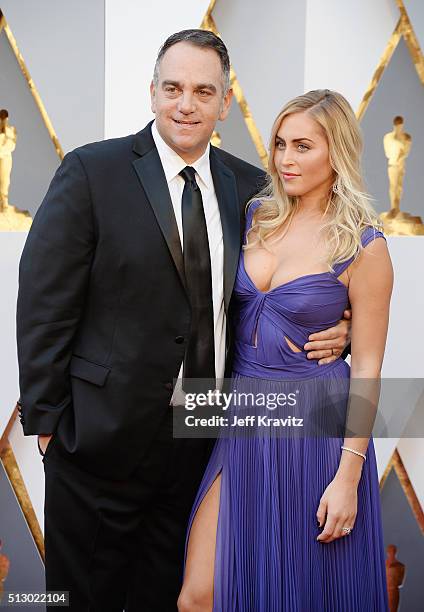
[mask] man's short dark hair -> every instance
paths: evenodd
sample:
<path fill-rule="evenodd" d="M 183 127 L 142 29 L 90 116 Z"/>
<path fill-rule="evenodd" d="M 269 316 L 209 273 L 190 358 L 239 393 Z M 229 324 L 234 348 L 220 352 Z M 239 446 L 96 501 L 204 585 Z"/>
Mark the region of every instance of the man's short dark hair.
<path fill-rule="evenodd" d="M 224 96 L 230 88 L 230 63 L 227 49 L 222 40 L 211 31 L 199 29 L 189 29 L 175 33 L 168 37 L 159 50 L 154 69 L 153 81 L 156 88 L 159 82 L 159 66 L 162 59 L 168 49 L 179 42 L 187 42 L 199 47 L 213 49 L 218 55 L 220 59 L 222 71 L 223 90 Z"/>
<path fill-rule="evenodd" d="M 402 116 L 395 116 L 393 120 L 393 124 L 395 125 L 399 125 L 404 123 L 404 120 Z"/>
<path fill-rule="evenodd" d="M 9 114 L 7 110 L 5 109 L 1 109 L 0 112 L 0 119 L 3 119 L 1 120 L 8 118 Z"/>

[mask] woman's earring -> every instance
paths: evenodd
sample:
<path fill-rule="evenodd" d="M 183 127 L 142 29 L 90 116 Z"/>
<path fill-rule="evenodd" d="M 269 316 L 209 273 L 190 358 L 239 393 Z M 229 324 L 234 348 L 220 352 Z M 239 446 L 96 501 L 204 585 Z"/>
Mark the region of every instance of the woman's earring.
<path fill-rule="evenodd" d="M 332 190 L 335 194 L 338 194 L 339 192 L 337 183 L 336 181 L 333 185 Z"/>

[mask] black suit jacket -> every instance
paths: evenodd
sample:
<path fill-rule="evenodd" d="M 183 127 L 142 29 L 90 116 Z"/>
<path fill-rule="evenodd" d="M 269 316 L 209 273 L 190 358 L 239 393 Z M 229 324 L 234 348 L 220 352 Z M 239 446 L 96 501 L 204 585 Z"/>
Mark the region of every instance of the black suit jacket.
<path fill-rule="evenodd" d="M 114 478 L 123 478 L 133 470 L 155 435 L 169 405 L 174 379 L 178 375 L 190 328 L 190 308 L 185 286 L 182 252 L 173 209 L 164 173 L 149 125 L 136 135 L 85 145 L 65 156 L 35 217 L 20 260 L 17 312 L 17 331 L 21 400 L 21 419 L 25 435 L 54 432 L 62 448 L 80 464 L 99 474 Z M 245 203 L 263 186 L 263 171 L 215 147 L 211 147 L 210 165 L 220 211 L 224 242 L 224 299 L 227 314 L 234 282 L 242 237 Z"/>

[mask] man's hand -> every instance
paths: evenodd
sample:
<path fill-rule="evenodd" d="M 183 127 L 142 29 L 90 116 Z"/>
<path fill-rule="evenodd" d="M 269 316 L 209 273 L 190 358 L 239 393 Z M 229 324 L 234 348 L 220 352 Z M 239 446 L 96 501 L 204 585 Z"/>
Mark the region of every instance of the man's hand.
<path fill-rule="evenodd" d="M 53 434 L 46 435 L 42 434 L 41 433 L 38 437 L 39 446 L 41 449 L 44 455 L 46 451 Z"/>
<path fill-rule="evenodd" d="M 342 354 L 344 350 L 350 343 L 351 319 L 352 311 L 348 309 L 343 312 L 344 319 L 340 320 L 336 326 L 310 335 L 309 342 L 304 345 L 304 349 L 308 351 L 307 356 L 308 359 L 319 359 L 318 364 L 321 365 L 333 362 Z"/>

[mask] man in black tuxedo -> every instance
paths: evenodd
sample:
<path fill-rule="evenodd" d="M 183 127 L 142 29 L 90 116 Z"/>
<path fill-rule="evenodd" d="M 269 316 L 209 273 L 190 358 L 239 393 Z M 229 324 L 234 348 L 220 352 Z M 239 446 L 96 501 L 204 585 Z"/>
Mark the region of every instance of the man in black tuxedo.
<path fill-rule="evenodd" d="M 211 450 L 209 440 L 172 438 L 172 406 L 177 402 L 172 380 L 204 377 L 214 379 L 230 373 L 230 329 L 227 317 L 240 249 L 245 204 L 262 186 L 265 172 L 209 144 L 216 121 L 226 119 L 231 101 L 228 54 L 223 42 L 209 31 L 187 30 L 171 36 L 160 50 L 151 87 L 152 109 L 157 118 L 135 135 L 82 146 L 65 156 L 35 217 L 20 262 L 17 325 L 21 396 L 20 416 L 25 435 L 38 434 L 45 472 L 45 519 L 46 581 L 48 590 L 69 590 L 71 610 L 121 611 L 174 611 L 181 583 L 185 535 L 189 513 Z M 330 330 L 332 348 L 340 352 L 346 342 L 346 322 Z M 314 357 L 329 356 L 328 344 L 314 343 Z"/>

